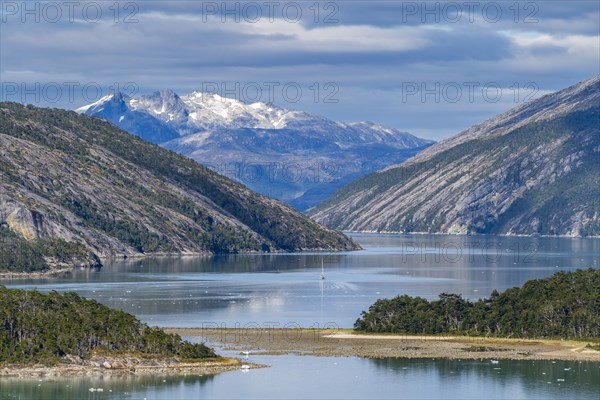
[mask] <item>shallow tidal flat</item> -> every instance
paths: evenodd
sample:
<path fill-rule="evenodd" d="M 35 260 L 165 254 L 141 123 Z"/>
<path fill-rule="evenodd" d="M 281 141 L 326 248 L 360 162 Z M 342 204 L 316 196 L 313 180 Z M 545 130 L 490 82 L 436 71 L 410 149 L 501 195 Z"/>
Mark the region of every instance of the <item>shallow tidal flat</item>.
<path fill-rule="evenodd" d="M 479 359 L 592 361 L 600 362 L 600 351 L 587 347 L 588 341 L 536 340 L 447 336 L 425 336 L 382 334 L 358 334 L 348 330 L 281 329 L 271 328 L 256 329 L 182 328 L 165 328 L 166 332 L 197 339 L 226 350 L 235 350 L 256 355 L 292 354 L 318 356 L 353 356 L 373 358 L 412 358 Z"/>

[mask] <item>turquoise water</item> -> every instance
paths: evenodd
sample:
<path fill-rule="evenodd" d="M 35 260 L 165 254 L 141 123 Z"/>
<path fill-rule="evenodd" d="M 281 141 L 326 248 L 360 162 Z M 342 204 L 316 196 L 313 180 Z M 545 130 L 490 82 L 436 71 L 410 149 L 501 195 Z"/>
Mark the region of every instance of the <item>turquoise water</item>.
<path fill-rule="evenodd" d="M 557 271 L 600 267 L 600 239 L 476 237 L 433 235 L 354 235 L 366 250 L 357 252 L 199 257 L 159 258 L 108 263 L 101 271 L 79 271 L 63 278 L 5 282 L 6 286 L 41 290 L 74 291 L 108 305 L 126 310 L 152 325 L 178 327 L 267 325 L 297 327 L 351 327 L 359 314 L 377 299 L 404 293 L 434 298 L 441 292 L 453 292 L 474 299 L 486 296 L 495 288 L 499 290 L 520 285 L 527 280 L 550 276 Z M 8 379 L 0 380 L 0 399 L 122 399 L 255 398 L 587 398 L 596 398 L 600 390 L 600 363 L 509 361 L 492 364 L 488 361 L 410 360 L 372 360 L 353 357 L 286 356 L 253 356 L 251 361 L 268 364 L 272 368 L 199 377 L 131 377 L 124 379 L 74 379 L 33 381 Z M 322 261 L 327 279 L 319 280 Z M 100 388 L 104 392 L 89 392 L 90 388 Z"/>

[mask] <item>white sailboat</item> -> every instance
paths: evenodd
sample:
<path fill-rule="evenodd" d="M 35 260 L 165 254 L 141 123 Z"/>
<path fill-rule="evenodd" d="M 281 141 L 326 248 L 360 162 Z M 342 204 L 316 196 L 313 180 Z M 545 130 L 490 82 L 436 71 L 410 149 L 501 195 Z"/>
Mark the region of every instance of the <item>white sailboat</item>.
<path fill-rule="evenodd" d="M 321 270 L 320 279 L 323 280 L 325 279 L 324 270 L 324 266 L 323 257 L 321 260 Z"/>

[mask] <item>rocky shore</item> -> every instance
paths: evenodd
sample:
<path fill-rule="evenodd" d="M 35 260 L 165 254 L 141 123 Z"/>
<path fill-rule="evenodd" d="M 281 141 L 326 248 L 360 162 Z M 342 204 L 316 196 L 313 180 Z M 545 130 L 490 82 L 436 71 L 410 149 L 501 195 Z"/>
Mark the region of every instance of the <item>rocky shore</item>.
<path fill-rule="evenodd" d="M 190 362 L 182 362 L 176 359 L 158 360 L 146 360 L 134 357 L 112 357 L 94 356 L 88 360 L 84 360 L 71 356 L 66 356 L 63 363 L 51 366 L 37 365 L 26 365 L 8 364 L 0 367 L 0 377 L 20 377 L 24 378 L 43 377 L 121 376 L 132 375 L 210 375 L 229 371 L 259 368 L 264 366 L 245 362 L 234 358 L 215 358 Z"/>
<path fill-rule="evenodd" d="M 352 356 L 372 358 L 425 358 L 511 360 L 559 360 L 600 362 L 600 352 L 586 342 L 551 340 L 531 340 L 442 336 L 415 336 L 384 334 L 356 334 L 351 330 L 267 329 L 213 329 L 191 328 L 164 328 L 166 332 L 188 337 L 197 337 L 211 345 L 226 350 L 238 351 L 242 354 L 265 355 L 291 354 L 317 356 Z M 210 375 L 230 371 L 266 367 L 235 358 L 213 358 L 190 362 L 174 358 L 164 359 L 150 359 L 127 355 L 117 357 L 96 355 L 86 360 L 73 356 L 66 356 L 62 362 L 51 366 L 11 364 L 0 366 L 0 377 L 28 378 L 37 377 L 81 377 L 90 376 L 117 377 L 151 375 Z"/>
<path fill-rule="evenodd" d="M 58 268 L 56 269 L 50 269 L 46 271 L 26 272 L 11 272 L 7 271 L 3 272 L 0 272 L 0 280 L 23 279 L 53 278 L 59 276 L 67 274 L 73 271 L 73 268 Z"/>
<path fill-rule="evenodd" d="M 503 359 L 518 360 L 549 360 L 600 361 L 600 352 L 588 346 L 587 342 L 553 340 L 529 340 L 473 337 L 433 336 L 415 336 L 384 334 L 357 334 L 350 330 L 270 329 L 184 329 L 166 328 L 166 332 L 188 337 L 199 337 L 212 346 L 218 346 L 226 350 L 233 350 L 255 354 L 291 354 L 321 356 L 353 356 L 373 358 L 385 358 L 389 357 L 404 358 L 488 359 L 493 360 Z"/>

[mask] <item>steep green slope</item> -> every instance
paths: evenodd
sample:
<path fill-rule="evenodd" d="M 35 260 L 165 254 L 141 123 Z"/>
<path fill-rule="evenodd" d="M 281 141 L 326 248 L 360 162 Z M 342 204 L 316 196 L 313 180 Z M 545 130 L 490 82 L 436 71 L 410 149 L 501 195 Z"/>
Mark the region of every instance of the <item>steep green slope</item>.
<path fill-rule="evenodd" d="M 357 245 L 340 233 L 321 226 L 286 205 L 254 193 L 243 186 L 215 173 L 191 160 L 127 134 L 106 121 L 62 110 L 38 108 L 11 103 L 0 103 L 0 222 L 27 240 L 53 238 L 80 244 L 99 256 L 157 253 L 212 253 L 254 251 L 293 251 L 313 249 L 356 249 Z"/>

